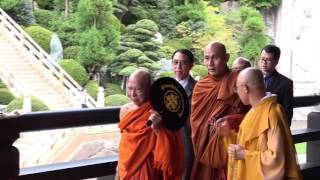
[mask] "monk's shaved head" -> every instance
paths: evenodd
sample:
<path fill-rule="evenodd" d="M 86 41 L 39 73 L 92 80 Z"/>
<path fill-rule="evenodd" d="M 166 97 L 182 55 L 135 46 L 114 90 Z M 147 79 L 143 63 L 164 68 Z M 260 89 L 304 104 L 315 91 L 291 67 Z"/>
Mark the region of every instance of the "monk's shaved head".
<path fill-rule="evenodd" d="M 221 53 L 224 54 L 228 53 L 226 52 L 226 48 L 225 45 L 219 42 L 212 42 L 208 44 L 205 48 L 206 49 L 215 49 Z"/>
<path fill-rule="evenodd" d="M 243 57 L 238 57 L 233 63 L 232 68 L 233 70 L 240 71 L 246 68 L 251 67 L 251 64 L 249 60 Z"/>
<path fill-rule="evenodd" d="M 133 80 L 137 81 L 138 84 L 141 84 L 146 87 L 144 88 L 149 88 L 151 85 L 151 76 L 150 72 L 145 69 L 139 69 L 135 71 L 129 76 L 129 80 L 127 81 Z"/>
<path fill-rule="evenodd" d="M 143 69 L 139 69 L 137 70 L 131 74 L 128 80 L 127 87 L 127 92 L 128 96 L 132 101 L 132 102 L 138 106 L 142 105 L 145 102 L 149 99 L 149 92 L 151 84 L 151 75 L 147 70 Z"/>
<path fill-rule="evenodd" d="M 207 45 L 204 50 L 204 65 L 207 67 L 208 71 L 209 74 L 215 77 L 223 76 L 227 70 L 227 62 L 229 58 L 229 54 L 226 51 L 225 45 L 219 42 L 212 42 Z"/>
<path fill-rule="evenodd" d="M 238 79 L 247 85 L 251 88 L 255 88 L 262 89 L 262 91 L 265 87 L 263 75 L 261 71 L 259 69 L 255 68 L 251 67 L 253 68 L 247 68 L 240 72 Z"/>
<path fill-rule="evenodd" d="M 261 99 L 261 98 L 265 96 L 266 90 L 264 82 L 263 74 L 262 73 L 259 69 L 253 68 L 250 67 L 245 69 L 240 72 L 238 76 L 236 88 L 237 88 L 237 92 L 242 102 L 246 105 L 250 104 L 250 105 L 254 107 Z"/>

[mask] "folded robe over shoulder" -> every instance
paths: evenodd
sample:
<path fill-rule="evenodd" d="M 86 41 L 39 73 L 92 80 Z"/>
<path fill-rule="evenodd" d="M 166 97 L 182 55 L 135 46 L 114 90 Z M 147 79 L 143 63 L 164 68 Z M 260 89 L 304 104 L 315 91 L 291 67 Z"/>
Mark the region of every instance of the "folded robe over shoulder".
<path fill-rule="evenodd" d="M 195 156 L 192 172 L 191 179 L 226 179 L 227 177 L 226 171 L 227 167 L 227 153 L 226 148 L 227 144 L 226 141 L 230 143 L 235 143 L 236 139 L 236 136 L 232 136 L 232 141 L 229 137 L 223 138 L 209 133 L 209 121 L 213 118 L 217 120 L 225 116 L 232 128 L 237 131 L 237 130 L 242 119 L 248 108 L 243 105 L 234 90 L 238 73 L 227 70 L 225 74 L 219 78 L 214 77 L 210 75 L 206 76 L 203 80 L 198 81 L 193 91 L 191 115 L 190 123 L 192 130 L 192 139 Z M 225 157 L 217 159 L 214 157 Z M 224 143 L 221 143 L 223 139 Z"/>
<path fill-rule="evenodd" d="M 239 144 L 245 148 L 246 152 L 245 159 L 236 161 L 235 162 L 229 161 L 228 178 L 229 180 L 236 179 L 246 180 L 253 179 L 257 180 L 268 179 L 301 179 L 301 174 L 296 159 L 296 154 L 293 141 L 290 130 L 287 124 L 285 112 L 282 106 L 277 103 L 277 96 L 271 96 L 264 99 L 254 108 L 249 111 L 245 117 L 240 127 L 238 138 L 239 140 Z M 233 163 L 237 163 L 234 166 Z"/>
<path fill-rule="evenodd" d="M 184 153 L 181 135 L 181 131 L 169 131 L 164 128 L 160 128 L 156 136 L 152 128 L 146 125 L 147 122 L 150 115 L 151 106 L 149 101 L 148 101 L 135 110 L 126 113 L 122 119 L 120 120 L 119 127 L 122 133 L 119 148 L 119 155 L 118 168 L 120 179 L 162 179 L 169 180 L 181 179 L 183 174 L 183 161 Z"/>

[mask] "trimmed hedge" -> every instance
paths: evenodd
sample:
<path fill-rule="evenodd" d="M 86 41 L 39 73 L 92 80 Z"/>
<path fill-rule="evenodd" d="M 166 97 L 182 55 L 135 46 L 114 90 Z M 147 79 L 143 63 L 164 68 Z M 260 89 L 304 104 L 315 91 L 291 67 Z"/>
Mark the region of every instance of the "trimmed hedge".
<path fill-rule="evenodd" d="M 107 96 L 105 99 L 105 104 L 106 108 L 108 106 L 120 106 L 130 102 L 132 101 L 126 96 L 122 94 L 115 94 L 113 95 Z"/>
<path fill-rule="evenodd" d="M 6 86 L 0 78 L 0 88 L 6 88 Z"/>
<path fill-rule="evenodd" d="M 50 53 L 50 44 L 52 33 L 52 32 L 40 26 L 30 26 L 25 29 L 25 30 L 46 52 Z"/>
<path fill-rule="evenodd" d="M 14 98 L 14 97 L 11 92 L 7 89 L 3 88 L 0 88 L 0 104 L 5 105 L 9 104 Z"/>
<path fill-rule="evenodd" d="M 79 46 L 70 46 L 66 48 L 65 47 L 64 52 L 63 50 L 64 56 L 62 56 L 66 59 L 77 59 L 78 55 L 79 52 L 81 47 Z"/>
<path fill-rule="evenodd" d="M 91 80 L 86 84 L 85 88 L 89 95 L 96 100 L 97 98 L 98 90 L 99 86 L 97 82 L 93 80 Z"/>
<path fill-rule="evenodd" d="M 42 101 L 39 99 L 35 97 L 31 97 L 32 111 L 32 112 L 39 111 L 48 111 L 49 109 L 47 105 Z M 8 105 L 5 110 L 5 112 L 10 112 L 15 110 L 19 110 L 22 109 L 23 105 L 23 98 L 19 97 L 12 100 Z"/>
<path fill-rule="evenodd" d="M 53 15 L 52 11 L 41 9 L 36 9 L 33 13 L 34 17 L 35 15 L 36 23 L 47 28 L 48 28 L 52 25 L 50 24 L 54 18 L 54 13 Z"/>
<path fill-rule="evenodd" d="M 88 81 L 88 77 L 85 69 L 80 63 L 75 60 L 71 59 L 64 59 L 60 61 L 59 60 L 59 65 L 77 82 L 82 86 L 84 86 Z"/>
<path fill-rule="evenodd" d="M 124 92 L 122 90 L 120 85 L 112 83 L 107 83 L 106 86 L 105 92 L 105 96 L 107 96 L 117 94 L 124 94 Z"/>

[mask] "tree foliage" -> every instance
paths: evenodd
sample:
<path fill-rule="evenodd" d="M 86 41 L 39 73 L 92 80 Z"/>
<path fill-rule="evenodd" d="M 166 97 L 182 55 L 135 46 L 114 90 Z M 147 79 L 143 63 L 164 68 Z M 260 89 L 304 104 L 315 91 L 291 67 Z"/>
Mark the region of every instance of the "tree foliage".
<path fill-rule="evenodd" d="M 111 106 L 120 106 L 130 102 L 132 101 L 126 96 L 122 94 L 113 94 L 115 95 L 110 95 L 105 98 L 105 105 L 106 107 Z"/>
<path fill-rule="evenodd" d="M 259 57 L 261 49 L 267 44 L 269 40 L 265 33 L 265 28 L 264 21 L 262 16 L 256 9 L 249 7 L 241 7 L 239 14 L 241 20 L 242 26 L 242 30 L 243 30 L 240 34 L 240 44 L 242 48 L 241 51 L 241 55 L 249 59 L 253 62 Z"/>
<path fill-rule="evenodd" d="M 6 105 L 10 103 L 14 98 L 13 94 L 7 89 L 5 88 L 0 88 L 0 104 L 2 105 Z"/>
<path fill-rule="evenodd" d="M 281 0 L 236 0 L 239 1 L 240 5 L 243 6 L 251 7 L 259 9 L 268 9 L 279 6 L 281 2 Z M 228 0 L 211 0 L 210 4 L 217 6 L 218 6 L 223 2 L 230 1 Z"/>
<path fill-rule="evenodd" d="M 31 110 L 32 112 L 39 111 L 48 111 L 49 109 L 47 105 L 41 100 L 33 96 L 31 98 Z M 8 104 L 8 105 L 5 110 L 5 112 L 11 112 L 15 110 L 21 110 L 23 106 L 23 98 L 19 97 L 14 99 Z"/>
<path fill-rule="evenodd" d="M 59 60 L 59 65 L 80 85 L 83 86 L 88 82 L 88 78 L 85 70 L 83 66 L 78 62 L 72 59 L 64 59 L 60 61 Z"/>
<path fill-rule="evenodd" d="M 25 30 L 46 52 L 50 53 L 50 44 L 52 33 L 52 32 L 47 29 L 40 26 L 30 26 L 25 29 Z"/>
<path fill-rule="evenodd" d="M 91 77 L 98 72 L 99 69 L 104 65 L 110 62 L 114 58 L 115 52 L 119 42 L 119 24 L 117 19 L 113 16 L 112 11 L 112 2 L 109 0 L 80 0 L 78 5 L 77 20 L 77 27 L 78 37 L 80 37 L 79 44 L 81 46 L 79 54 L 79 58 L 89 73 Z"/>
<path fill-rule="evenodd" d="M 122 36 L 119 49 L 118 50 L 118 54 L 115 60 L 111 65 L 111 70 L 117 74 L 122 75 L 127 75 L 127 72 L 131 72 L 133 68 L 144 67 L 148 69 L 152 69 L 153 70 L 158 69 L 156 63 L 160 58 L 166 56 L 159 51 L 161 44 L 155 40 L 155 34 L 159 31 L 157 24 L 151 20 L 143 19 L 134 24 L 127 26 L 126 33 Z M 125 70 L 121 72 L 122 69 L 126 69 Z M 128 67 L 127 69 L 124 68 Z"/>
<path fill-rule="evenodd" d="M 19 24 L 25 25 L 29 25 L 31 22 L 30 18 L 31 18 L 26 7 L 26 4 L 24 3 L 28 3 L 21 0 L 0 0 L 0 7 L 13 19 Z"/>

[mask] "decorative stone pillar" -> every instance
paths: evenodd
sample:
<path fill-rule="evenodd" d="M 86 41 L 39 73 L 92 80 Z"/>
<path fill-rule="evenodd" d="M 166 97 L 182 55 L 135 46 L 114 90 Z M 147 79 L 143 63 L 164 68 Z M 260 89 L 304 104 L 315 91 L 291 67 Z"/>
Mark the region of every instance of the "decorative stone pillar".
<path fill-rule="evenodd" d="M 97 102 L 97 107 L 104 107 L 104 100 L 105 102 L 104 93 L 104 88 L 100 86 L 98 89 Z"/>

